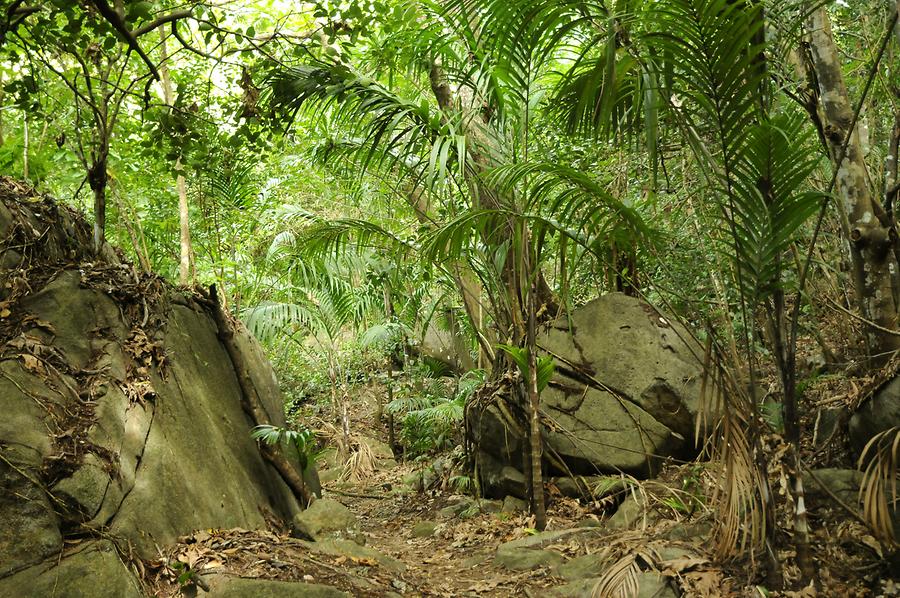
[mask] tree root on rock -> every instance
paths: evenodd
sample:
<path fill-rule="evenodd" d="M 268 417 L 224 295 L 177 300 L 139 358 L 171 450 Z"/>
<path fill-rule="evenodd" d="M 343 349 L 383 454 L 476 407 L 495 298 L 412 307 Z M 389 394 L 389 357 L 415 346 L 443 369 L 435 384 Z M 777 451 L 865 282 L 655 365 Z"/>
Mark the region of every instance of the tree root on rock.
<path fill-rule="evenodd" d="M 271 424 L 270 419 L 263 405 L 244 358 L 235 340 L 234 325 L 227 316 L 219 300 L 215 285 L 211 285 L 209 291 L 208 303 L 221 340 L 230 358 L 240 386 L 242 408 L 256 426 Z M 315 500 L 315 496 L 306 485 L 302 476 L 287 459 L 275 448 L 264 443 L 258 443 L 261 454 L 276 470 L 301 504 L 306 507 Z"/>

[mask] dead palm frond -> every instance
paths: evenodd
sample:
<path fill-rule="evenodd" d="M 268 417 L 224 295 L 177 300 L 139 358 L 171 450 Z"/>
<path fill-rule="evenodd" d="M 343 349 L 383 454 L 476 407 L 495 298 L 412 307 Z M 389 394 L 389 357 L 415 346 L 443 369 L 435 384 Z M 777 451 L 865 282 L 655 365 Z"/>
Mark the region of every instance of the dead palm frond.
<path fill-rule="evenodd" d="M 375 473 L 377 459 L 372 448 L 364 438 L 354 435 L 351 439 L 351 444 L 355 447 L 350 454 L 346 461 L 344 470 L 341 476 L 341 481 L 346 481 L 357 482 L 366 479 Z"/>
<path fill-rule="evenodd" d="M 703 424 L 698 423 L 698 430 L 709 427 L 704 448 L 712 465 L 710 471 L 717 472 L 710 507 L 716 515 L 714 534 L 717 557 L 725 558 L 734 555 L 736 551 L 762 548 L 766 540 L 767 522 L 771 519 L 772 497 L 759 444 L 758 424 L 755 420 L 755 402 L 747 389 L 740 386 L 720 365 L 721 359 L 714 357 L 710 346 L 707 357 L 707 372 L 703 387 L 701 411 Z"/>
<path fill-rule="evenodd" d="M 893 522 L 898 506 L 897 484 L 898 470 L 900 463 L 900 427 L 893 427 L 874 436 L 866 445 L 860 457 L 858 465 L 860 469 L 867 463 L 860 489 L 860 499 L 863 504 L 863 514 L 876 537 L 890 544 L 896 544 Z"/>
<path fill-rule="evenodd" d="M 646 569 L 654 569 L 657 563 L 662 561 L 661 556 L 654 546 L 647 542 L 642 532 L 634 532 L 619 537 L 611 541 L 606 548 L 597 554 L 598 562 L 613 562 L 598 579 L 591 593 L 592 598 L 634 598 L 639 595 L 640 587 L 639 575 Z"/>

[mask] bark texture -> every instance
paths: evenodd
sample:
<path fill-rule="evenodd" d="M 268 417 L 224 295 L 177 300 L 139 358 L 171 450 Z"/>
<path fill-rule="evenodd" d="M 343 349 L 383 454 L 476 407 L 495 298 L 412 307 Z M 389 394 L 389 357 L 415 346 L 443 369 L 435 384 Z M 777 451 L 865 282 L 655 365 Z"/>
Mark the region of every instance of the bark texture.
<path fill-rule="evenodd" d="M 832 35 L 830 20 L 825 7 L 814 10 L 809 19 L 809 37 L 810 61 L 818 86 L 819 112 L 824 131 L 824 137 L 833 165 L 837 169 L 836 192 L 840 208 L 847 217 L 853 280 L 861 314 L 876 325 L 866 329 L 866 340 L 873 364 L 878 365 L 888 360 L 893 352 L 900 348 L 900 337 L 889 332 L 897 329 L 897 304 L 891 279 L 897 274 L 897 261 L 892 250 L 893 240 L 896 235 L 889 217 L 869 184 L 869 174 L 865 162 L 858 127 L 849 130 L 853 123 L 853 109 L 841 68 L 840 56 Z"/>

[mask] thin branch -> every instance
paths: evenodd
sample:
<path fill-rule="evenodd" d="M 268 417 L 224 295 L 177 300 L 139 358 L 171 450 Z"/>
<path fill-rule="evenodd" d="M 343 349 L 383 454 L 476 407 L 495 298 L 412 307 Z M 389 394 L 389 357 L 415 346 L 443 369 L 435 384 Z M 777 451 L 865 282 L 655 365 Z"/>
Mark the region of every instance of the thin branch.
<path fill-rule="evenodd" d="M 192 10 L 188 9 L 173 12 L 162 16 L 132 31 L 131 34 L 135 39 L 153 31 L 163 25 L 167 23 L 192 17 Z"/>
<path fill-rule="evenodd" d="M 857 314 L 846 308 L 830 298 L 827 298 L 828 302 L 832 305 L 832 307 L 850 316 L 854 319 L 868 326 L 890 335 L 896 336 L 900 336 L 900 331 L 887 328 L 880 325 Z"/>
<path fill-rule="evenodd" d="M 156 80 L 160 80 L 160 76 L 156 66 L 143 50 L 131 31 L 130 31 L 120 15 L 110 6 L 106 0 L 91 0 L 92 4 L 96 7 L 101 16 L 105 19 L 126 42 L 130 48 L 138 54 L 147 66 Z"/>

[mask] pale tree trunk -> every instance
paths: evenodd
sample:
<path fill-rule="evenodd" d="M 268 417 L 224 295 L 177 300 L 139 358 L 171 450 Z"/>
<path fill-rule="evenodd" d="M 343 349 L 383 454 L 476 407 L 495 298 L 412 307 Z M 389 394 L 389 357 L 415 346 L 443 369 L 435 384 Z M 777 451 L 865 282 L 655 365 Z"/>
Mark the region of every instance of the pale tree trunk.
<path fill-rule="evenodd" d="M 833 165 L 838 166 L 846 139 L 846 153 L 838 168 L 836 180 L 836 195 L 849 224 L 849 240 L 854 284 L 862 316 L 876 325 L 866 327 L 866 341 L 873 365 L 883 365 L 900 346 L 900 336 L 886 332 L 897 330 L 897 307 L 892 284 L 892 271 L 896 272 L 898 265 L 892 249 L 894 233 L 887 214 L 869 184 L 869 175 L 862 150 L 858 128 L 849 130 L 853 120 L 853 109 L 841 68 L 840 56 L 832 36 L 830 20 L 824 6 L 812 11 L 809 21 L 810 60 L 818 83 L 819 113 Z"/>
<path fill-rule="evenodd" d="M 483 309 L 482 300 L 482 285 L 469 266 L 461 261 L 454 260 L 448 264 L 448 268 L 453 278 L 462 299 L 464 308 L 473 326 L 479 347 L 480 362 L 482 356 L 486 355 L 492 364 L 495 355 L 493 348 L 497 342 L 495 331 L 483 327 L 483 318 L 479 317 Z M 435 227 L 435 222 L 430 215 L 430 207 L 427 196 L 418 187 L 412 186 L 406 193 L 407 200 L 420 224 L 430 227 Z"/>
<path fill-rule="evenodd" d="M 177 173 L 176 185 L 179 202 L 180 246 L 179 283 L 186 286 L 192 282 L 193 274 L 193 266 L 191 258 L 191 243 L 189 209 L 185 178 L 182 172 L 182 162 L 180 154 L 175 163 L 175 169 Z M 170 73 L 167 63 L 168 56 L 166 42 L 166 32 L 160 28 L 160 35 L 161 41 L 160 50 L 162 57 L 159 69 L 165 104 L 171 107 L 174 101 L 174 95 Z"/>
<path fill-rule="evenodd" d="M 24 118 L 23 119 L 23 179 L 27 180 L 29 177 L 29 162 L 28 158 L 29 146 L 29 131 L 27 115 L 23 114 Z"/>

